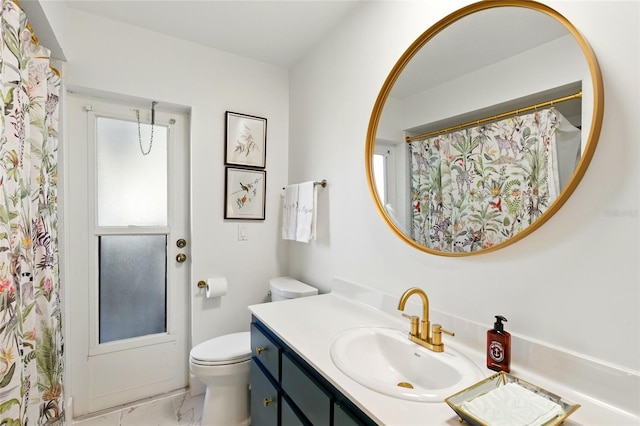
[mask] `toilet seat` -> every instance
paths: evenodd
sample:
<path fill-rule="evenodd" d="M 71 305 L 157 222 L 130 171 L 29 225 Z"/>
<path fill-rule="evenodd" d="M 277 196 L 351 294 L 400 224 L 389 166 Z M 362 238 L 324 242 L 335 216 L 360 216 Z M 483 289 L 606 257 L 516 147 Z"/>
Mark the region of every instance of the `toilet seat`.
<path fill-rule="evenodd" d="M 250 332 L 241 332 L 221 336 L 208 340 L 195 346 L 190 353 L 190 362 L 194 364 L 208 366 L 224 365 L 240 363 L 250 360 L 251 356 L 250 336 Z"/>

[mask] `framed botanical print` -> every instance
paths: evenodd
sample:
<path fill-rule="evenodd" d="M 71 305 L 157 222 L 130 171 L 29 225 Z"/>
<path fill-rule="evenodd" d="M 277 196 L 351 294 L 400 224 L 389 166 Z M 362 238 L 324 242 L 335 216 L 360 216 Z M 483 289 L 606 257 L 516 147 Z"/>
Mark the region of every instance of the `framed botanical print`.
<path fill-rule="evenodd" d="M 224 219 L 231 219 L 264 220 L 265 216 L 266 171 L 262 170 L 250 169 L 227 167 L 225 181 L 225 206 Z"/>
<path fill-rule="evenodd" d="M 227 111 L 225 115 L 226 116 L 225 147 L 225 164 L 247 167 L 264 168 L 266 164 L 266 143 L 267 119 L 244 114 Z"/>

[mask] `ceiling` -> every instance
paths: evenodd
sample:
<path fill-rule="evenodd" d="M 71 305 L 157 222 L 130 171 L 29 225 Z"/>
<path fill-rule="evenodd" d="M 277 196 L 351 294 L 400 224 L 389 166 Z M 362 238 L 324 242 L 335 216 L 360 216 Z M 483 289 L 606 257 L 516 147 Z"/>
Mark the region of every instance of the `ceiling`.
<path fill-rule="evenodd" d="M 352 10 L 359 4 L 361 0 L 291 0 L 287 1 L 273 0 L 127 0 L 65 0 L 68 7 L 193 42 L 238 55 L 281 66 L 289 67 L 297 62 L 305 52 L 320 40 Z"/>

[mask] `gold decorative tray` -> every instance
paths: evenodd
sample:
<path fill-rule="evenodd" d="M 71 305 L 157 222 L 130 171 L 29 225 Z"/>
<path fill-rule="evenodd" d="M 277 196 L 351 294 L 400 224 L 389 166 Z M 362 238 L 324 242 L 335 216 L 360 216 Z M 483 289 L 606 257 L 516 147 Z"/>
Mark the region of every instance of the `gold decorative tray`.
<path fill-rule="evenodd" d="M 510 413 L 511 408 L 520 411 L 525 410 L 529 417 L 537 415 L 529 404 L 536 405 L 534 409 L 545 410 L 550 407 L 549 411 L 540 416 L 539 425 L 549 426 L 561 424 L 571 414 L 581 406 L 575 403 L 507 373 L 499 372 L 449 397 L 445 401 L 458 415 L 461 422 L 465 421 L 472 425 L 487 426 L 494 424 L 515 424 L 512 415 L 517 416 L 521 413 Z M 504 403 L 499 399 L 507 390 L 506 385 L 509 385 L 509 392 L 516 391 L 513 395 L 517 397 L 522 392 L 527 398 L 520 399 L 516 398 Z M 486 419 L 490 417 L 510 420 L 492 422 Z M 488 397 L 487 394 L 494 390 L 498 390 Z M 514 400 L 519 407 L 513 407 Z M 481 412 L 488 413 L 483 418 Z"/>

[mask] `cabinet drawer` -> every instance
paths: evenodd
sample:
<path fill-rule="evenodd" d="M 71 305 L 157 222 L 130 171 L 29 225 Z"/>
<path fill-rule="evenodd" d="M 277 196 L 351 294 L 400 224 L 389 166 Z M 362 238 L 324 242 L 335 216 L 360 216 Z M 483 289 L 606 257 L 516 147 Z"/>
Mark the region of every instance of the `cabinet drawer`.
<path fill-rule="evenodd" d="M 251 364 L 250 376 L 251 386 L 251 421 L 253 425 L 268 426 L 278 426 L 278 407 L 279 403 L 278 396 L 278 391 L 268 378 L 266 374 L 260 367 L 255 359 L 252 359 Z"/>
<path fill-rule="evenodd" d="M 331 424 L 331 407 L 332 403 L 331 396 L 307 373 L 287 354 L 283 354 L 282 359 L 282 380 L 281 384 L 284 392 L 294 403 L 313 425 L 318 426 Z"/>
<path fill-rule="evenodd" d="M 280 346 L 267 336 L 259 327 L 252 323 L 251 326 L 251 342 L 252 356 L 259 360 L 261 363 L 269 372 L 276 381 L 280 381 L 280 354 L 281 350 Z"/>

